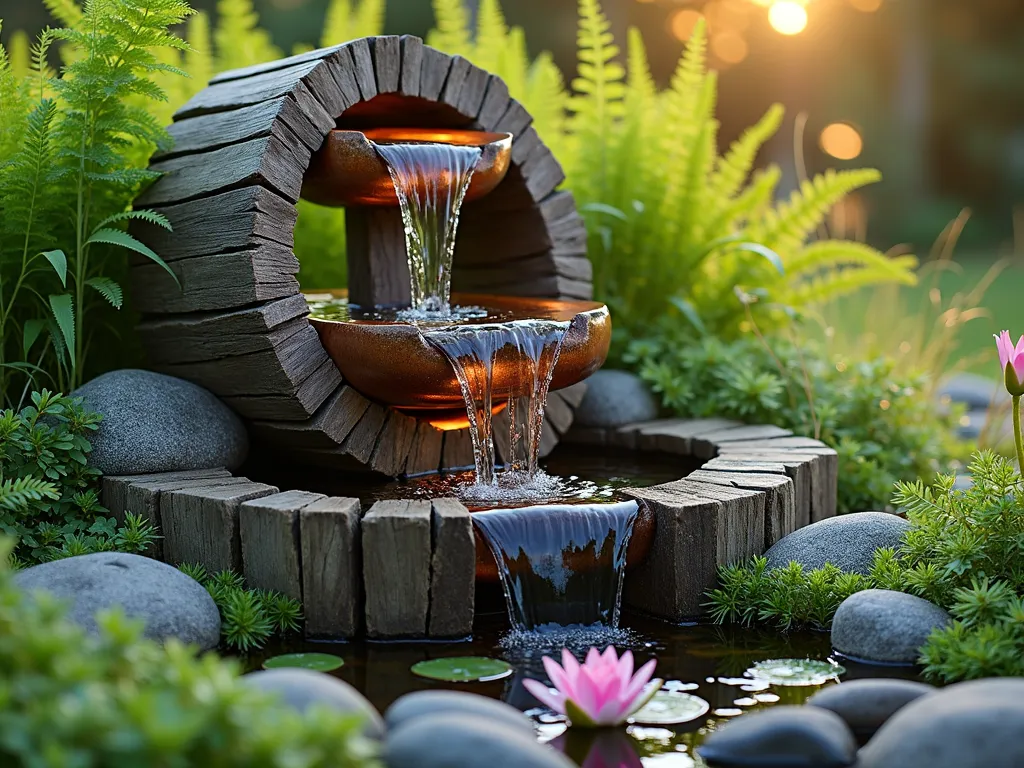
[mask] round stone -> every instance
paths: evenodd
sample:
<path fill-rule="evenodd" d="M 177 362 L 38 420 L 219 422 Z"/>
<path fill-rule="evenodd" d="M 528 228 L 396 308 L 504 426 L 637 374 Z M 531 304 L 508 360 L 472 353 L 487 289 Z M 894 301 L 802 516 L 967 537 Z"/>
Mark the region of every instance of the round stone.
<path fill-rule="evenodd" d="M 242 677 L 243 683 L 253 688 L 277 694 L 287 705 L 300 712 L 304 712 L 313 705 L 323 705 L 344 714 L 359 714 L 364 720 L 363 735 L 378 741 L 383 738 L 385 730 L 384 723 L 380 715 L 370 702 L 352 686 L 338 678 L 324 673 L 298 668 L 281 668 L 253 672 Z"/>
<path fill-rule="evenodd" d="M 787 535 L 770 547 L 765 554 L 770 569 L 782 567 L 793 561 L 800 563 L 806 570 L 819 569 L 829 562 L 846 572 L 867 575 L 870 571 L 875 552 L 881 548 L 900 546 L 903 534 L 911 528 L 909 521 L 892 514 L 873 511 L 842 515 L 819 521 Z"/>
<path fill-rule="evenodd" d="M 241 465 L 248 453 L 248 437 L 241 419 L 210 392 L 188 381 L 144 370 L 124 369 L 103 374 L 72 393 L 73 397 L 83 397 L 86 406 L 103 415 L 99 429 L 88 437 L 93 447 L 89 463 L 108 475 L 137 474 L 223 467 L 234 469 Z"/>
<path fill-rule="evenodd" d="M 940 607 L 924 599 L 897 591 L 870 589 L 853 594 L 841 603 L 834 617 L 831 633 L 832 645 L 837 651 L 855 660 L 887 664 L 912 664 L 917 661 L 920 649 L 934 629 L 945 627 L 951 620 L 949 614 Z"/>
<path fill-rule="evenodd" d="M 16 585 L 29 592 L 46 591 L 69 604 L 68 617 L 92 634 L 97 633 L 96 612 L 118 607 L 130 618 L 144 621 L 144 636 L 157 641 L 175 638 L 204 650 L 212 649 L 219 644 L 221 623 L 218 608 L 203 586 L 176 568 L 152 559 L 132 554 L 105 552 L 62 559 L 31 567 L 15 574 Z"/>
<path fill-rule="evenodd" d="M 940 386 L 938 394 L 940 398 L 948 398 L 952 402 L 965 404 L 969 410 L 987 410 L 993 402 L 1000 387 L 994 379 L 966 372 L 953 375 Z"/>
<path fill-rule="evenodd" d="M 860 768 L 963 768 L 967 766 L 983 766 L 987 768 L 1019 768 L 1024 762 L 1024 678 L 1003 678 L 980 680 L 955 684 L 913 701 L 894 714 L 861 752 Z"/>
<path fill-rule="evenodd" d="M 780 706 L 765 710 L 749 713 L 730 721 L 709 735 L 703 745 L 696 749 L 704 761 L 715 766 L 751 768 L 782 766 L 789 768 L 839 768 L 853 764 L 857 757 L 857 744 L 845 722 L 836 714 L 825 709 L 791 706 Z"/>
<path fill-rule="evenodd" d="M 635 374 L 618 370 L 599 370 L 586 380 L 587 388 L 585 396 L 575 414 L 574 423 L 582 427 L 605 428 L 652 420 L 658 416 L 658 405 L 647 384 Z"/>
<path fill-rule="evenodd" d="M 410 692 L 396 700 L 385 713 L 385 721 L 389 730 L 393 730 L 418 718 L 441 713 L 457 715 L 461 714 L 482 716 L 490 721 L 500 723 L 510 729 L 520 731 L 527 736 L 533 736 L 535 732 L 531 721 L 521 711 L 498 700 L 472 693 L 442 690 Z"/>
<path fill-rule="evenodd" d="M 911 702 L 936 690 L 933 686 L 914 681 L 895 679 L 872 678 L 851 681 L 827 687 L 812 696 L 806 703 L 834 712 L 843 719 L 861 744 L 865 744 L 893 714 Z"/>
<path fill-rule="evenodd" d="M 532 734 L 526 735 L 519 727 L 509 728 L 504 721 L 492 721 L 484 714 L 478 716 L 461 712 L 442 712 L 412 719 L 390 733 L 385 746 L 384 756 L 387 768 L 516 768 L 574 768 L 575 764 L 564 755 L 536 741 Z"/>

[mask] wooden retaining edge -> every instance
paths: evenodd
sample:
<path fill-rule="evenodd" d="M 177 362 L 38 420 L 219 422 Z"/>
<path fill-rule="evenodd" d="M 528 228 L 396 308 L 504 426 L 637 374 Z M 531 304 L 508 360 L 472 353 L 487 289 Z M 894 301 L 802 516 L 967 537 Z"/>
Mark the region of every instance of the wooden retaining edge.
<path fill-rule="evenodd" d="M 444 54 L 412 36 L 365 38 L 255 66 L 220 73 L 176 113 L 169 130 L 176 144 L 152 159 L 160 178 L 140 195 L 138 205 L 159 209 L 173 225 L 173 233 L 139 220 L 131 231 L 166 260 L 179 281 L 141 257 L 132 261 L 134 303 L 144 317 L 140 329 L 156 369 L 194 381 L 214 392 L 253 425 L 254 438 L 266 445 L 287 444 L 290 455 L 341 468 L 354 459 L 388 475 L 464 466 L 467 434 L 443 436 L 402 416 L 383 417 L 364 399 L 352 396 L 310 326 L 295 275 L 299 266 L 293 253 L 296 204 L 306 168 L 330 129 L 389 100 L 399 107 L 430 102 L 440 124 L 513 133 L 512 168 L 496 191 L 463 207 L 452 277 L 456 290 L 552 298 L 591 298 L 592 269 L 586 257 L 586 230 L 570 193 L 556 189 L 565 177 L 562 168 L 532 127 L 532 116 L 509 93 L 507 84 L 461 57 Z M 350 256 L 350 292 L 364 303 L 386 303 L 409 292 L 402 225 L 397 210 L 351 210 L 346 215 Z M 557 410 L 543 447 L 548 452 L 569 425 L 576 405 Z M 347 410 L 340 426 L 325 416 L 338 413 L 339 398 Z"/>

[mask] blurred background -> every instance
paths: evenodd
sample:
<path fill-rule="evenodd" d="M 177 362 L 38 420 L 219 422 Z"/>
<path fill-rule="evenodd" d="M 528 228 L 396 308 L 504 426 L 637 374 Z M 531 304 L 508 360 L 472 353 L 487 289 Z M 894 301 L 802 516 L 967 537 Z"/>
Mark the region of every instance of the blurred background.
<path fill-rule="evenodd" d="M 971 211 L 955 253 L 961 268 L 940 278 L 944 294 L 974 287 L 997 258 L 1008 258 L 1012 264 L 989 291 L 984 303 L 1003 324 L 1012 324 L 1019 306 L 1015 291 L 1024 278 L 1018 263 L 1024 253 L 1024 7 L 1021 0 L 602 0 L 620 42 L 631 25 L 643 32 L 655 77 L 664 86 L 696 21 L 702 16 L 709 22 L 711 62 L 721 72 L 718 113 L 723 148 L 760 117 L 773 101 L 787 108 L 786 123 L 761 160 L 778 162 L 788 175 L 782 188 L 795 186 L 800 162 L 811 175 L 828 167 L 879 167 L 885 180 L 850 198 L 832 213 L 831 231 L 868 242 L 884 250 L 901 244 L 925 258 L 942 230 L 965 208 Z M 577 0 L 507 0 L 501 4 L 510 24 L 524 27 L 531 56 L 548 49 L 569 80 L 574 70 Z M 328 0 L 254 0 L 262 23 L 283 50 L 319 39 Z M 430 0 L 388 0 L 385 33 L 425 34 L 434 24 Z M 1 0 L 4 38 L 15 28 L 35 32 L 48 22 L 41 3 Z M 979 349 L 989 343 L 990 324 L 976 323 L 965 331 L 967 349 Z M 215 0 L 192 0 L 195 7 L 214 13 Z M 472 14 L 477 0 L 464 0 Z"/>

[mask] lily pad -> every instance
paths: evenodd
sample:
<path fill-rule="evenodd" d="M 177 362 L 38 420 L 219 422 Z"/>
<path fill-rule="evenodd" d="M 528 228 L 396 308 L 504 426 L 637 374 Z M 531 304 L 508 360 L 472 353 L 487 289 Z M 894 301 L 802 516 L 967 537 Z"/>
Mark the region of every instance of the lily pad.
<path fill-rule="evenodd" d="M 687 693 L 676 691 L 659 690 L 646 705 L 629 718 L 630 723 L 642 725 L 668 725 L 684 723 L 700 718 L 708 712 L 710 708 L 709 703 L 700 697 Z"/>
<path fill-rule="evenodd" d="M 506 661 L 485 657 L 447 657 L 420 662 L 412 666 L 411 671 L 418 676 L 430 679 L 449 682 L 483 682 L 501 679 L 512 674 L 512 667 Z"/>
<path fill-rule="evenodd" d="M 287 668 L 299 668 L 325 672 L 337 669 L 344 665 L 344 660 L 339 656 L 323 653 L 293 653 L 270 657 L 263 662 L 264 669 Z"/>
<path fill-rule="evenodd" d="M 787 686 L 819 686 L 836 679 L 846 672 L 845 668 L 832 662 L 807 659 L 778 659 L 759 662 L 746 671 L 755 680 L 761 680 L 774 685 Z"/>

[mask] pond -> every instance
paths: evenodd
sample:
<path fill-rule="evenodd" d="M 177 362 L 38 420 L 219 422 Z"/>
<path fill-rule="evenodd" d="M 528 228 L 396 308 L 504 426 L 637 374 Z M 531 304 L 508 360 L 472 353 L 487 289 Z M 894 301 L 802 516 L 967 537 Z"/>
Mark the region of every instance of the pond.
<path fill-rule="evenodd" d="M 638 666 L 652 656 L 658 659 L 656 676 L 665 680 L 667 689 L 700 697 L 708 703 L 707 713 L 681 725 L 638 725 L 597 733 L 566 729 L 560 718 L 541 708 L 521 684 L 525 677 L 545 678 L 541 660 L 544 654 L 555 655 L 562 644 L 556 639 L 547 644 L 544 636 L 508 637 L 508 619 L 499 611 L 477 616 L 473 640 L 461 642 L 364 642 L 326 643 L 303 641 L 280 643 L 245 662 L 255 669 L 270 655 L 298 652 L 332 653 L 344 658 L 344 666 L 331 673 L 357 688 L 382 712 L 401 695 L 418 690 L 447 689 L 471 692 L 499 699 L 532 715 L 540 740 L 549 742 L 583 768 L 682 768 L 705 765 L 693 751 L 716 726 L 743 713 L 780 704 L 801 704 L 823 685 L 793 686 L 774 684 L 744 676 L 755 663 L 773 659 L 804 658 L 827 661 L 831 653 L 828 633 L 804 632 L 782 633 L 729 627 L 673 625 L 626 612 L 616 647 L 633 649 Z M 429 680 L 411 673 L 411 667 L 418 662 L 457 656 L 487 656 L 507 660 L 514 670 L 510 676 L 489 682 L 449 683 Z M 886 676 L 916 679 L 915 669 L 866 667 L 842 660 L 845 671 L 839 679 Z"/>

